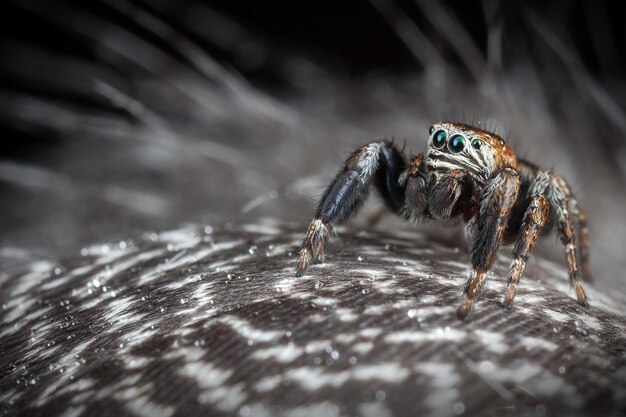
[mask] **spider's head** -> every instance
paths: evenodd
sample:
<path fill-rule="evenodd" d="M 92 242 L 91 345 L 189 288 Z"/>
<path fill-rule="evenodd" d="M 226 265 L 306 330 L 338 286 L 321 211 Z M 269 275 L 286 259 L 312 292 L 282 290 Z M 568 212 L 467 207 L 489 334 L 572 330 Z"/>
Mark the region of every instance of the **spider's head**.
<path fill-rule="evenodd" d="M 462 168 L 467 169 L 472 177 L 485 180 L 491 177 L 492 173 L 499 169 L 508 167 L 515 168 L 517 164 L 515 156 L 504 140 L 495 134 L 478 128 L 463 124 L 448 122 L 437 122 L 431 126 L 429 131 L 430 135 L 427 156 L 427 165 L 430 171 L 447 171 Z"/>

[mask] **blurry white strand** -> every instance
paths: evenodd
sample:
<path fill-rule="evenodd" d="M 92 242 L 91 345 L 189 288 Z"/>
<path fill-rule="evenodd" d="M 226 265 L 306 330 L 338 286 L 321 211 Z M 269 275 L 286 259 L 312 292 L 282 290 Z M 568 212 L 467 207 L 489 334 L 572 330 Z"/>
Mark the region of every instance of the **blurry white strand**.
<path fill-rule="evenodd" d="M 241 208 L 240 213 L 245 214 L 260 206 L 265 203 L 271 200 L 278 198 L 279 194 L 277 190 L 271 190 L 256 197 L 247 203 Z"/>
<path fill-rule="evenodd" d="M 154 131 L 154 135 L 148 138 L 143 135 L 138 135 L 137 139 L 150 141 L 179 151 L 181 150 L 189 156 L 194 156 L 201 155 L 234 166 L 239 166 L 245 164 L 246 158 L 244 154 L 233 148 L 206 140 L 193 140 L 188 137 L 174 134 L 167 121 L 155 113 L 151 111 L 142 103 L 132 98 L 111 86 L 101 81 L 94 81 L 96 91 L 109 99 L 118 106 L 126 110 L 143 123 Z"/>
<path fill-rule="evenodd" d="M 206 77 L 225 87 L 231 93 L 239 105 L 250 113 L 289 125 L 294 125 L 296 116 L 294 113 L 267 96 L 262 95 L 241 77 L 237 76 L 233 70 L 227 70 L 219 64 L 209 55 L 183 35 L 152 15 L 126 1 L 122 2 L 118 0 L 109 2 L 110 5 L 134 18 L 136 22 L 162 39 L 175 44 L 178 50 Z"/>
<path fill-rule="evenodd" d="M 578 89 L 588 94 L 599 108 L 603 111 L 607 118 L 613 122 L 622 132 L 626 137 L 626 116 L 624 112 L 610 95 L 588 74 L 578 56 L 572 50 L 567 48 L 563 43 L 536 13 L 531 8 L 525 7 L 525 16 L 531 25 L 546 43 L 563 62 L 570 73 Z M 626 176 L 626 146 L 615 147 L 611 153 L 617 162 L 624 176 Z"/>
<path fill-rule="evenodd" d="M 136 191 L 125 189 L 116 185 L 109 185 L 93 187 L 71 180 L 66 176 L 52 172 L 41 167 L 4 161 L 0 161 L 0 180 L 17 186 L 35 191 L 44 191 L 66 197 L 70 194 L 76 195 L 84 193 L 88 193 L 100 199 L 146 215 L 155 216 L 162 216 L 169 211 L 169 203 L 161 197 L 144 191 Z"/>
<path fill-rule="evenodd" d="M 44 18 L 74 31 L 79 34 L 88 38 L 95 44 L 103 47 L 118 57 L 136 65 L 194 100 L 212 115 L 219 119 L 228 115 L 229 107 L 220 91 L 212 91 L 208 88 L 210 84 L 180 62 L 170 57 L 152 45 L 118 26 L 111 25 L 97 17 L 59 4 L 51 12 L 46 13 L 31 4 L 19 2 L 19 6 L 24 7 Z M 163 71 L 162 68 L 173 68 L 177 70 Z"/>
<path fill-rule="evenodd" d="M 445 67 L 445 62 L 437 50 L 419 28 L 416 23 L 409 18 L 393 1 L 385 0 L 370 0 L 370 2 L 395 31 L 408 49 L 420 64 L 427 68 L 431 67 L 440 68 Z"/>
<path fill-rule="evenodd" d="M 440 2 L 429 0 L 415 0 L 416 4 L 423 10 L 429 19 L 441 32 L 472 74 L 475 80 L 481 80 L 484 76 L 484 59 L 479 49 L 477 48 L 470 35 L 464 28 L 462 23 L 457 19 L 451 11 L 445 9 Z"/>

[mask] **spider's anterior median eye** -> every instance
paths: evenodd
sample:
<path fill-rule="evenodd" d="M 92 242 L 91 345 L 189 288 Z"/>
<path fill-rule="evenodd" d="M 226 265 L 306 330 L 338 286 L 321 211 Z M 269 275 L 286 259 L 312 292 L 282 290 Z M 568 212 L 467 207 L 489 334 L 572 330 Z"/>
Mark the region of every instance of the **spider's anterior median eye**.
<path fill-rule="evenodd" d="M 481 141 L 477 139 L 473 139 L 471 143 L 472 147 L 477 150 L 480 149 L 481 145 L 482 145 Z"/>
<path fill-rule="evenodd" d="M 445 131 L 441 130 L 439 131 L 438 131 L 434 134 L 432 142 L 435 147 L 439 148 L 443 146 L 445 144 L 447 135 Z"/>
<path fill-rule="evenodd" d="M 450 140 L 448 143 L 448 149 L 453 153 L 459 153 L 463 151 L 465 147 L 465 138 L 461 135 L 454 135 Z"/>

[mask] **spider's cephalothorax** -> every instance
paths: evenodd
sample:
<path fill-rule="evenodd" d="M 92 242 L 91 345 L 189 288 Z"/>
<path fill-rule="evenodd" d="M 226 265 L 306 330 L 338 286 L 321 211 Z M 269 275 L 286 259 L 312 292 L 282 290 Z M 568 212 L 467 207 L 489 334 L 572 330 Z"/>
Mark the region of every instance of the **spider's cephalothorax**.
<path fill-rule="evenodd" d="M 578 275 L 587 278 L 588 237 L 586 218 L 563 178 L 554 172 L 542 170 L 531 164 L 517 159 L 508 145 L 499 136 L 478 128 L 459 123 L 441 122 L 431 126 L 428 150 L 425 157 L 420 154 L 411 157 L 408 163 L 391 141 L 383 140 L 364 145 L 351 154 L 340 171 L 322 196 L 302 243 L 297 262 L 297 275 L 301 276 L 311 261 L 322 261 L 324 240 L 336 225 L 341 223 L 354 214 L 363 200 L 372 181 L 390 209 L 410 220 L 462 218 L 465 223 L 466 232 L 472 241 L 472 270 L 464 292 L 464 300 L 457 312 L 460 319 L 467 316 L 501 245 L 515 242 L 504 303 L 505 307 L 511 307 L 518 282 L 540 232 L 547 232 L 555 223 L 561 241 L 565 247 L 570 281 L 575 290 L 578 303 L 587 306 L 587 300 Z"/>

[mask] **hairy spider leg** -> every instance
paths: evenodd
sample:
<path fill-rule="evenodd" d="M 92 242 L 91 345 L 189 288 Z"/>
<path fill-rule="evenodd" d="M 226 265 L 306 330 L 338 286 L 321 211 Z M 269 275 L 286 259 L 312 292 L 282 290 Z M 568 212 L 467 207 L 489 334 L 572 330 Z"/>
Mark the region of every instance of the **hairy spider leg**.
<path fill-rule="evenodd" d="M 570 284 L 575 290 L 578 304 L 588 307 L 589 306 L 586 295 L 580 283 L 579 276 L 579 267 L 580 263 L 578 258 L 574 223 L 572 219 L 572 214 L 570 210 L 571 194 L 568 186 L 562 177 L 557 174 L 552 172 L 544 171 L 538 175 L 536 181 L 540 184 L 545 183 L 544 194 L 550 204 L 555 216 L 558 234 L 562 243 L 565 247 L 565 250 L 569 273 L 569 278 Z"/>
<path fill-rule="evenodd" d="M 323 260 L 323 252 L 324 240 L 332 231 L 334 226 L 342 223 L 357 212 L 366 197 L 369 185 L 373 181 L 386 204 L 390 209 L 399 214 L 403 206 L 405 195 L 404 186 L 400 185 L 398 180 L 405 165 L 404 159 L 400 151 L 394 146 L 392 141 L 384 140 L 370 143 L 359 148 L 350 155 L 345 162 L 343 167 L 325 191 L 318 204 L 315 215 L 310 224 L 301 245 L 296 268 L 296 276 L 301 276 L 311 262 L 319 262 Z"/>
<path fill-rule="evenodd" d="M 574 218 L 574 224 L 578 233 L 578 244 L 580 259 L 580 270 L 583 280 L 591 283 L 592 279 L 589 273 L 588 263 L 589 253 L 589 242 L 587 221 L 587 217 L 583 211 L 581 210 L 577 200 L 574 196 L 570 196 L 570 210 Z"/>
<path fill-rule="evenodd" d="M 474 301 L 484 283 L 487 272 L 494 263 L 497 251 L 501 244 L 511 210 L 519 194 L 520 178 L 516 171 L 510 168 L 504 168 L 488 184 L 481 198 L 478 216 L 478 224 L 472 250 L 472 264 L 473 268 L 464 291 L 464 300 L 457 310 L 457 316 L 461 319 L 465 319 L 472 310 Z"/>
<path fill-rule="evenodd" d="M 529 206 L 526 210 L 520 230 L 520 234 L 516 242 L 513 252 L 513 257 L 508 278 L 508 283 L 505 297 L 503 305 L 508 308 L 512 307 L 513 301 L 520 278 L 524 270 L 527 261 L 531 254 L 537 239 L 548 218 L 550 208 L 546 198 L 542 195 L 536 195 L 531 198 Z"/>

